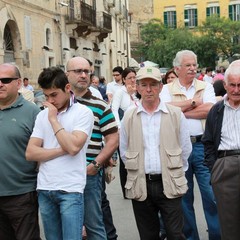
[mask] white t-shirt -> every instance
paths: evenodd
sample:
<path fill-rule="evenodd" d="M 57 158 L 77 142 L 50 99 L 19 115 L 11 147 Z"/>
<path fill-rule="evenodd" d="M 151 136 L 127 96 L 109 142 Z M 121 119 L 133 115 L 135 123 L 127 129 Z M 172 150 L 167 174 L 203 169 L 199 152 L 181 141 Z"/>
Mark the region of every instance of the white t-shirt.
<path fill-rule="evenodd" d="M 121 84 L 118 84 L 114 79 L 113 81 L 107 84 L 106 93 L 106 94 L 110 94 L 114 95 L 116 91 L 122 87 L 123 86 L 122 82 Z"/>
<path fill-rule="evenodd" d="M 37 190 L 62 190 L 68 192 L 78 192 L 83 193 L 84 188 L 86 184 L 86 151 L 88 144 L 92 131 L 94 119 L 93 114 L 91 110 L 85 106 L 79 103 L 73 103 L 67 110 L 62 112 L 58 114 L 57 118 L 66 131 L 71 132 L 75 130 L 81 131 L 85 133 L 89 136 L 84 146 L 79 153 L 74 156 L 70 156 L 69 154 L 64 155 L 51 160 L 40 163 L 39 171 L 37 181 Z M 46 108 L 38 114 L 33 131 L 31 137 L 39 138 L 43 140 L 43 148 L 49 149 L 61 147 L 60 146 L 55 136 L 51 125 L 48 119 L 48 109 Z"/>

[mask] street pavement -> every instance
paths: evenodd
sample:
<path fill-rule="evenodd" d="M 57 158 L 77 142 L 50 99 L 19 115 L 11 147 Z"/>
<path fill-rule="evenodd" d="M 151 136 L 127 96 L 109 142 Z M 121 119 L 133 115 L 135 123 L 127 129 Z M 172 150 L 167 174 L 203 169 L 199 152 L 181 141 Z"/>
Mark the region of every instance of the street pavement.
<path fill-rule="evenodd" d="M 137 229 L 136 224 L 133 213 L 131 202 L 131 200 L 127 200 L 123 198 L 121 190 L 119 177 L 118 170 L 118 165 L 113 171 L 115 178 L 111 183 L 106 186 L 107 190 L 106 190 L 110 204 L 112 212 L 114 224 L 117 230 L 118 240 L 140 240 L 139 235 Z M 195 184 L 195 206 L 196 216 L 198 227 L 200 238 L 200 240 L 208 240 L 207 232 L 207 228 L 205 220 L 203 213 L 202 205 L 198 188 L 197 184 Z M 43 240 L 45 239 L 43 235 L 42 226 L 41 224 L 41 231 Z"/>

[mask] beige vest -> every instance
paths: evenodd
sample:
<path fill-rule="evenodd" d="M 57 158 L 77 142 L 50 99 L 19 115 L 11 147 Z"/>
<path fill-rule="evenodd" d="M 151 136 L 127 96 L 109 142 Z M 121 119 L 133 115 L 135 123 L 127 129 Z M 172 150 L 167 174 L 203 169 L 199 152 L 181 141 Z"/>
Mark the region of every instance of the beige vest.
<path fill-rule="evenodd" d="M 181 196 L 187 192 L 187 181 L 185 177 L 185 173 L 183 170 L 183 164 L 181 156 L 181 152 L 182 152 L 179 141 L 179 135 L 181 112 L 180 108 L 179 108 L 166 104 L 169 112 L 167 113 L 161 112 L 160 141 L 160 155 L 161 163 L 164 194 L 169 198 L 175 198 Z M 141 114 L 137 113 L 137 107 L 124 114 L 124 124 L 128 138 L 128 147 L 125 155 L 126 157 L 125 167 L 127 170 L 127 181 L 125 187 L 127 198 L 134 199 L 140 201 L 144 201 L 147 196 L 146 181 L 144 163 L 144 152 Z"/>
<path fill-rule="evenodd" d="M 178 81 L 175 81 L 167 85 L 172 98 L 172 101 L 175 102 L 187 100 L 187 99 L 186 95 L 182 92 Z M 195 97 L 197 98 L 198 97 L 202 98 L 204 91 L 207 85 L 206 82 L 195 79 L 194 80 L 194 86 L 196 90 L 194 96 Z M 205 125 L 206 119 L 201 119 L 201 123 L 202 123 L 203 130 L 205 129 Z"/>

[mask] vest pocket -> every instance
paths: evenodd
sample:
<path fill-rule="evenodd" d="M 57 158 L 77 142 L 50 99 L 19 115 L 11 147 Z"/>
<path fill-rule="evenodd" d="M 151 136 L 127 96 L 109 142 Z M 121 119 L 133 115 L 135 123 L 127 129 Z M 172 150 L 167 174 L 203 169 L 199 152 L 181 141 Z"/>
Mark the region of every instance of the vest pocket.
<path fill-rule="evenodd" d="M 170 178 L 169 185 L 171 192 L 172 195 L 176 197 L 181 196 L 185 194 L 188 188 L 187 185 L 187 180 L 185 176 L 185 172 L 183 170 L 183 164 L 181 156 L 182 150 L 180 149 L 176 149 L 172 150 L 166 149 L 167 154 L 168 156 L 167 167 L 169 174 Z"/>
<path fill-rule="evenodd" d="M 138 160 L 139 152 L 126 152 L 125 155 L 126 159 L 125 164 L 125 168 L 131 170 L 138 170 Z"/>
<path fill-rule="evenodd" d="M 167 162 L 167 167 L 171 169 L 178 168 L 183 166 L 183 164 L 181 156 L 182 150 L 180 149 L 166 149 L 166 152 L 169 158 Z"/>
<path fill-rule="evenodd" d="M 138 177 L 139 171 L 138 172 L 139 168 L 138 162 L 139 152 L 126 152 L 125 155 L 126 159 L 125 163 L 125 167 L 127 171 L 127 180 L 125 185 L 125 189 L 126 197 L 130 199 L 139 199 L 142 195 L 140 189 L 140 185 Z"/>

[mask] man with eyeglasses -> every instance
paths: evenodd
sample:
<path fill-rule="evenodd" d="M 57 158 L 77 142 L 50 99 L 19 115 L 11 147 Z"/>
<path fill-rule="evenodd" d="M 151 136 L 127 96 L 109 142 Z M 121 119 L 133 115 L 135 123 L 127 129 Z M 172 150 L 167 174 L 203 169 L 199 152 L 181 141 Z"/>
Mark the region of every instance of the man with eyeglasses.
<path fill-rule="evenodd" d="M 18 91 L 22 85 L 19 69 L 14 64 L 5 63 L 0 65 L 0 137 L 0 173 L 1 177 L 0 184 L 0 239 L 9 239 L 40 240 L 40 234 L 38 220 L 38 208 L 36 187 L 37 177 L 37 163 L 26 161 L 25 152 L 28 142 L 34 126 L 35 119 L 40 110 L 37 106 L 24 99 L 22 95 Z"/>
<path fill-rule="evenodd" d="M 189 167 L 186 173 L 186 177 L 188 181 L 188 185 L 189 189 L 184 197 L 182 202 L 185 221 L 184 222 L 184 233 L 187 239 L 195 240 L 199 240 L 199 236 L 196 222 L 196 218 L 194 208 L 194 175 L 195 175 L 200 191 L 202 199 L 204 213 L 208 228 L 209 240 L 220 240 L 220 231 L 216 203 L 210 182 L 210 174 L 208 168 L 203 165 L 204 155 L 204 147 L 201 141 L 205 126 L 205 122 L 208 112 L 216 101 L 213 86 L 209 83 L 198 80 L 195 78 L 197 71 L 197 57 L 194 52 L 187 50 L 182 50 L 177 53 L 175 58 L 173 61 L 173 65 L 178 77 L 174 82 L 164 86 L 160 96 L 162 100 L 176 106 L 181 107 L 182 111 L 187 119 L 188 127 L 190 131 L 192 146 L 193 150 L 188 160 Z"/>
<path fill-rule="evenodd" d="M 121 75 L 123 71 L 123 68 L 119 66 L 118 66 L 114 68 L 113 68 L 112 72 L 113 77 L 113 81 L 107 84 L 107 88 L 106 93 L 108 97 L 108 103 L 111 104 L 113 96 L 116 91 L 121 88 L 123 84 L 122 80 L 122 76 Z"/>
<path fill-rule="evenodd" d="M 67 70 L 67 76 L 71 86 L 71 88 L 78 102 L 85 105 L 90 108 L 93 112 L 95 120 L 94 123 L 94 127 L 88 147 L 87 152 L 87 180 L 84 192 L 84 199 L 85 211 L 84 224 L 86 228 L 87 235 L 87 239 L 92 240 L 96 240 L 117 239 L 116 229 L 114 228 L 112 232 L 107 235 L 103 219 L 102 200 L 102 175 L 103 167 L 108 165 L 111 157 L 118 146 L 118 127 L 110 107 L 104 100 L 94 97 L 89 89 L 90 79 L 90 67 L 89 63 L 85 58 L 79 57 L 74 57 L 68 61 L 66 68 Z M 108 205 L 109 218 L 112 218 L 110 208 Z M 102 144 L 103 138 L 105 145 Z"/>

